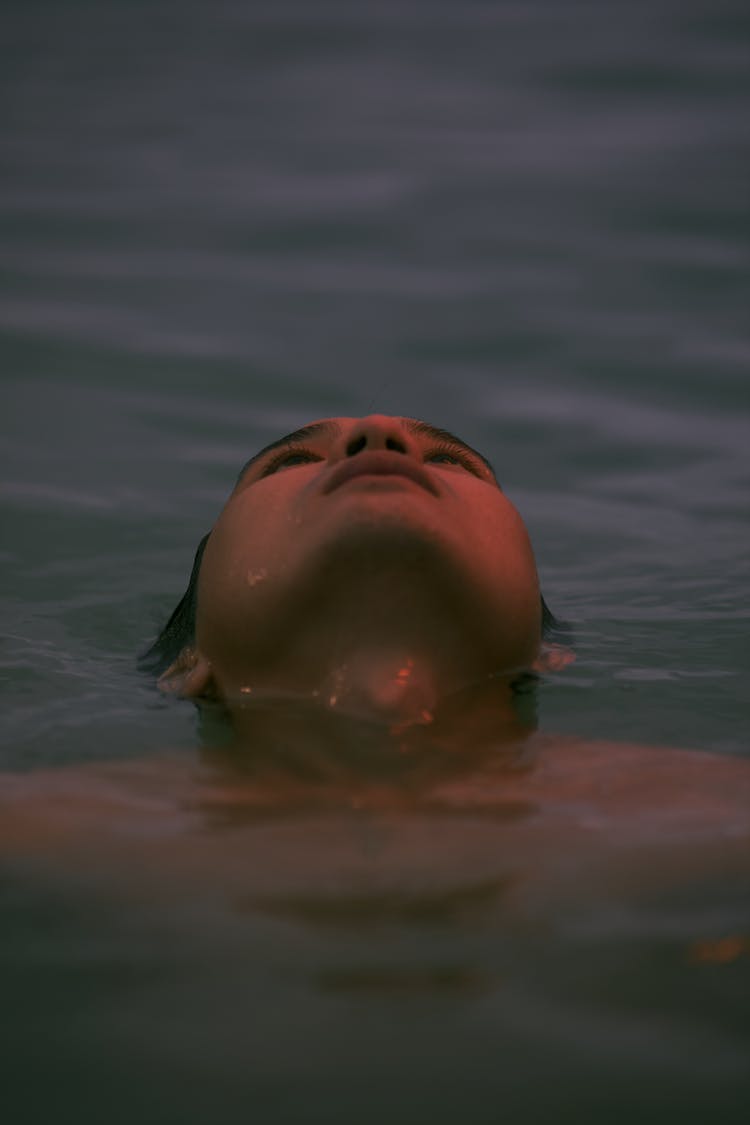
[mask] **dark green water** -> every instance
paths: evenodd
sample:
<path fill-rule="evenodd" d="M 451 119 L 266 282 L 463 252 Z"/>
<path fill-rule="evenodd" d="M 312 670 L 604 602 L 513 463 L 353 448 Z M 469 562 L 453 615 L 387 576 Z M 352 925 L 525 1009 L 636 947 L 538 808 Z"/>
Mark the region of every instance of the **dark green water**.
<path fill-rule="evenodd" d="M 133 659 L 182 591 L 193 553 L 245 459 L 263 443 L 316 416 L 378 412 L 414 415 L 450 427 L 487 453 L 532 533 L 548 602 L 576 628 L 578 663 L 540 691 L 541 726 L 549 730 L 748 756 L 749 215 L 750 21 L 740 0 L 617 3 L 485 2 L 66 3 L 8 3 L 1 46 L 0 321 L 2 356 L 2 769 L 7 773 L 176 752 L 186 769 L 199 753 L 192 709 L 164 702 L 136 672 Z M 698 883 L 663 909 L 590 897 L 581 918 L 558 903 L 535 925 L 517 907 L 491 924 L 340 932 L 269 920 L 185 894 L 163 909 L 12 862 L 3 893 L 4 1055 L 14 1077 L 10 1120 L 197 1122 L 600 1120 L 745 1120 L 749 958 L 689 975 L 679 953 L 691 937 L 750 931 L 748 886 Z M 419 986 L 399 991 L 384 969 L 393 962 L 434 966 Z M 346 987 L 345 966 L 380 964 L 369 985 Z M 469 964 L 499 984 L 474 988 L 454 967 Z"/>

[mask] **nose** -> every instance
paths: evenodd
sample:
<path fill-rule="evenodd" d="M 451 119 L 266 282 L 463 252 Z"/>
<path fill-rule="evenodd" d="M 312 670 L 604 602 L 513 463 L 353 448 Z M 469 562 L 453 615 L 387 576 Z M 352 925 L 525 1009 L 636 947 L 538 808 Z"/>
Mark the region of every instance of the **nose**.
<path fill-rule="evenodd" d="M 345 457 L 352 457 L 363 451 L 391 451 L 402 454 L 416 456 L 417 452 L 417 445 L 401 419 L 391 416 L 371 415 L 364 418 L 354 420 L 342 438 L 343 446 L 340 453 Z"/>

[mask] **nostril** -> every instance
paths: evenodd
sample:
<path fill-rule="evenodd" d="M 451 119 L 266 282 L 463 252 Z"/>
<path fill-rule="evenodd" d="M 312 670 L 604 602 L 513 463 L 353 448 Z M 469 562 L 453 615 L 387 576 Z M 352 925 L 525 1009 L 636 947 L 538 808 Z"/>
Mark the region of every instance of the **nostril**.
<path fill-rule="evenodd" d="M 375 433 L 362 433 L 357 437 L 350 440 L 345 449 L 347 458 L 357 454 L 368 446 L 373 449 L 383 448 L 405 454 L 407 450 L 405 443 L 390 435 L 384 441 L 382 435 Z"/>
<path fill-rule="evenodd" d="M 346 449 L 346 456 L 354 456 L 364 448 L 366 444 L 366 437 L 363 435 L 358 438 L 354 439 L 347 444 Z"/>

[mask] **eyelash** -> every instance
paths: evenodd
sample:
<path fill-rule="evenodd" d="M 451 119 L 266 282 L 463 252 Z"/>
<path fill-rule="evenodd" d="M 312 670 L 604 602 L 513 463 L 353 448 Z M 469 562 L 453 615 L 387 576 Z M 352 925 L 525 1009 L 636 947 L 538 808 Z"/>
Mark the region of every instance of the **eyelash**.
<path fill-rule="evenodd" d="M 446 442 L 427 451 L 424 458 L 426 463 L 437 457 L 450 457 L 453 462 L 476 476 L 481 476 L 479 469 L 474 460 L 462 447 Z"/>
<path fill-rule="evenodd" d="M 276 454 L 266 465 L 261 474 L 261 479 L 273 474 L 284 466 L 284 463 L 296 458 L 301 458 L 303 464 L 324 460 L 320 455 L 306 448 L 294 446 L 290 446 Z"/>
<path fill-rule="evenodd" d="M 476 476 L 480 477 L 481 473 L 473 458 L 461 447 L 447 442 L 427 450 L 424 456 L 424 462 L 429 463 L 440 457 L 450 458 L 452 462 Z M 324 459 L 321 455 L 303 447 L 294 446 L 282 450 L 273 457 L 264 468 L 261 474 L 261 479 L 271 475 L 283 468 L 285 464 L 299 457 L 301 464 L 313 463 Z M 289 467 L 297 467 L 295 464 Z"/>

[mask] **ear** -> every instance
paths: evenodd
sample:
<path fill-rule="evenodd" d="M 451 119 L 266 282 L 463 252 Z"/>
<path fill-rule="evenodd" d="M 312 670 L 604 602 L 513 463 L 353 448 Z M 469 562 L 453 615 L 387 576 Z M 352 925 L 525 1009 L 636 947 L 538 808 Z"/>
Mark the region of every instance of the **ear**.
<path fill-rule="evenodd" d="M 557 643 L 543 642 L 537 657 L 532 665 L 532 670 L 541 674 L 560 671 L 575 661 L 575 653 L 571 648 Z"/>
<path fill-rule="evenodd" d="M 185 647 L 170 667 L 159 677 L 158 686 L 162 691 L 191 699 L 212 697 L 215 693 L 215 682 L 210 662 L 195 648 Z"/>

